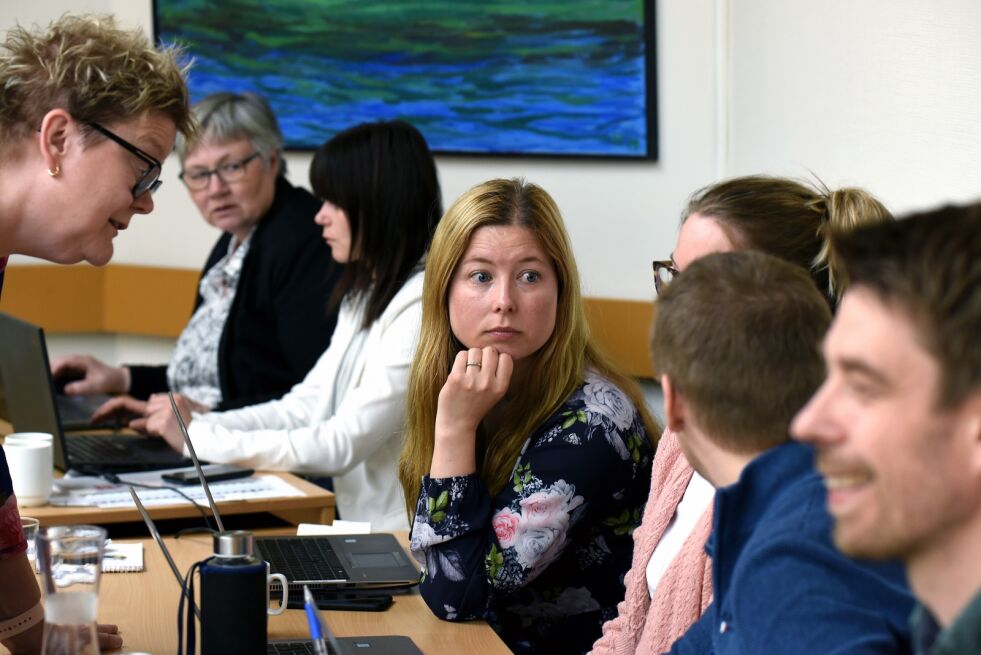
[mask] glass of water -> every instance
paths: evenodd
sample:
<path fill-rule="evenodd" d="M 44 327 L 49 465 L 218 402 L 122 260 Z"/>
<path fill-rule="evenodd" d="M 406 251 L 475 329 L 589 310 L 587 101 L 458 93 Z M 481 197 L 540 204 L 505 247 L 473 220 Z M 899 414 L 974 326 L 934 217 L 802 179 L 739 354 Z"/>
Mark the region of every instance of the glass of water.
<path fill-rule="evenodd" d="M 36 545 L 35 540 L 40 524 L 39 519 L 30 517 L 22 516 L 21 521 L 22 527 L 27 545 L 27 549 L 26 554 L 33 570 L 37 573 L 36 556 Z"/>
<path fill-rule="evenodd" d="M 106 539 L 106 530 L 95 526 L 80 525 L 76 526 L 55 526 L 39 529 L 36 540 L 40 580 L 45 599 L 45 625 L 42 651 L 44 655 L 97 655 L 99 651 L 96 625 L 101 565 Z"/>

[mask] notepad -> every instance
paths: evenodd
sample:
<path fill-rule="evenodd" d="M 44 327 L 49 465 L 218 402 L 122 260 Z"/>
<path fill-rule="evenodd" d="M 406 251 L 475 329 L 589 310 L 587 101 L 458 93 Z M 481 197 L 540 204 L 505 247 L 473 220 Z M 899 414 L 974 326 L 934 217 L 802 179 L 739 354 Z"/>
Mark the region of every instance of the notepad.
<path fill-rule="evenodd" d="M 322 535 L 351 534 L 371 534 L 371 522 L 347 521 L 339 519 L 335 519 L 331 525 L 303 523 L 298 524 L 297 536 Z"/>
<path fill-rule="evenodd" d="M 119 543 L 114 541 L 107 544 L 105 550 L 102 562 L 102 572 L 106 573 L 123 572 L 138 572 L 144 570 L 143 543 Z"/>
<path fill-rule="evenodd" d="M 304 496 L 303 492 L 277 476 L 261 475 L 250 478 L 212 483 L 210 488 L 216 502 Z M 132 498 L 124 485 L 108 485 L 98 480 L 96 486 L 62 487 L 61 493 L 53 494 L 50 500 L 51 506 L 94 506 L 106 509 L 121 508 L 135 508 Z M 154 488 L 140 487 L 137 491 L 142 502 L 148 507 L 188 503 L 187 499 L 167 485 Z M 182 492 L 196 502 L 206 506 L 207 500 L 201 486 L 188 486 L 180 488 Z M 136 473 L 120 477 L 124 483 L 137 477 Z M 151 473 L 159 479 L 160 472 Z"/>

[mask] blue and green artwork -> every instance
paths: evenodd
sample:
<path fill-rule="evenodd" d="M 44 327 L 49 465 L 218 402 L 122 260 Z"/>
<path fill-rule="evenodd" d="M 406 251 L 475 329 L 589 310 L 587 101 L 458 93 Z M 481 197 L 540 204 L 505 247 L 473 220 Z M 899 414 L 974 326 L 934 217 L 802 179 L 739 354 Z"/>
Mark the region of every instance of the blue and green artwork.
<path fill-rule="evenodd" d="M 343 128 L 365 121 L 400 118 L 416 124 L 434 150 L 441 153 L 639 158 L 656 158 L 653 58 L 653 0 L 530 0 L 523 2 L 486 0 L 154 0 L 155 29 L 158 40 L 183 43 L 195 61 L 189 83 L 194 101 L 216 91 L 253 91 L 267 95 L 278 116 L 290 149 L 312 149 Z"/>

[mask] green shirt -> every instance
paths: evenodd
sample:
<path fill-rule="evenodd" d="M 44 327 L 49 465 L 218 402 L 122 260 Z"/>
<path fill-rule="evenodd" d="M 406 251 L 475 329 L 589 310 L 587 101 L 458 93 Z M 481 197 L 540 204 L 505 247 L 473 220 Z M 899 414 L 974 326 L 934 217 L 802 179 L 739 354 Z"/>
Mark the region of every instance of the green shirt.
<path fill-rule="evenodd" d="M 924 606 L 920 605 L 916 607 L 911 617 L 911 623 L 916 655 L 974 655 L 981 654 L 981 591 L 979 591 L 968 605 L 947 629 L 941 629 L 934 618 Z"/>

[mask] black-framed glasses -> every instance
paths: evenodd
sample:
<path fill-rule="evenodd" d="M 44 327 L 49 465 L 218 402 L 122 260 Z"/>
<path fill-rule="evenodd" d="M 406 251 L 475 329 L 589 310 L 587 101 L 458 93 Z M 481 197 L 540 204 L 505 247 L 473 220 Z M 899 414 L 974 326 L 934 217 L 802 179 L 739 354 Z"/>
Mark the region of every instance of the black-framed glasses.
<path fill-rule="evenodd" d="M 238 181 L 244 178 L 247 165 L 252 161 L 260 157 L 260 153 L 256 152 L 242 159 L 223 163 L 213 169 L 196 169 L 189 171 L 182 171 L 178 176 L 190 190 L 202 190 L 208 187 L 212 176 L 215 175 L 226 184 Z"/>
<path fill-rule="evenodd" d="M 146 163 L 148 167 L 141 175 L 131 190 L 134 200 L 148 192 L 152 194 L 161 186 L 162 182 L 159 178 L 162 170 L 162 165 L 160 161 L 111 131 L 97 123 L 91 121 L 90 126 Z"/>
<path fill-rule="evenodd" d="M 656 260 L 652 262 L 655 288 L 657 294 L 660 295 L 665 287 L 671 282 L 673 278 L 680 274 L 673 260 Z"/>

